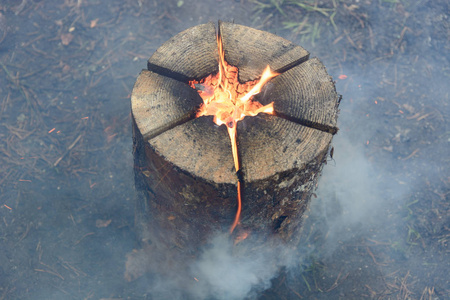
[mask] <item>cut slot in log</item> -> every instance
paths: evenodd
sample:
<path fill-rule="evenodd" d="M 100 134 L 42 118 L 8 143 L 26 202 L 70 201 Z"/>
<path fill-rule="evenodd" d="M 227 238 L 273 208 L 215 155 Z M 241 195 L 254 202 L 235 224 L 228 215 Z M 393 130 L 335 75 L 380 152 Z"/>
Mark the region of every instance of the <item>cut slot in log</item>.
<path fill-rule="evenodd" d="M 226 127 L 214 125 L 212 117 L 196 117 L 196 112 L 203 101 L 196 90 L 187 85 L 190 80 L 199 80 L 219 70 L 215 24 L 209 23 L 185 30 L 162 45 L 149 60 L 148 69 L 141 72 L 132 91 L 132 107 L 135 167 L 137 185 L 144 195 L 138 202 L 136 212 L 138 225 L 146 230 L 151 243 L 162 244 L 167 248 L 176 248 L 189 255 L 194 255 L 214 232 L 228 232 L 237 210 L 237 176 L 234 167 L 230 140 Z M 267 83 L 255 99 L 263 104 L 274 102 L 274 115 L 260 115 L 237 122 L 238 149 L 244 182 L 243 187 L 242 212 L 240 222 L 232 237 L 241 249 L 254 248 L 269 242 L 274 237 L 288 244 L 297 245 L 301 221 L 330 145 L 332 137 L 337 131 L 336 123 L 339 99 L 332 80 L 318 58 L 309 59 L 309 54 L 305 49 L 275 35 L 236 24 L 221 22 L 218 29 L 222 38 L 226 62 L 239 68 L 239 82 L 258 79 L 266 66 L 281 74 Z M 243 234 L 249 238 L 241 241 Z"/>

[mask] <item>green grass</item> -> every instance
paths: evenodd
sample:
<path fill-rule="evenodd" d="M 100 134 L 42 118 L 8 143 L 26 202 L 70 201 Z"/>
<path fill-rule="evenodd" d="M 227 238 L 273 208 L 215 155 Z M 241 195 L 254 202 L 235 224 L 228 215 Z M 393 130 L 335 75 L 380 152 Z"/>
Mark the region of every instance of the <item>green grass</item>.
<path fill-rule="evenodd" d="M 322 289 L 318 286 L 318 281 L 324 272 L 325 268 L 325 266 L 319 262 L 313 257 L 311 257 L 311 264 L 305 269 L 301 275 L 302 278 L 309 292 L 310 291 L 317 291 L 322 292 Z M 310 282 L 314 282 L 314 285 L 310 284 Z"/>
<path fill-rule="evenodd" d="M 418 242 L 421 238 L 421 234 L 411 226 L 409 225 L 407 225 L 408 229 L 407 239 L 407 243 L 410 245 L 418 245 Z"/>
<path fill-rule="evenodd" d="M 330 26 L 337 32 L 338 28 L 335 22 L 335 17 L 337 13 L 338 1 L 340 0 L 332 0 L 332 7 L 320 6 L 317 1 L 305 0 L 251 0 L 255 6 L 255 16 L 266 15 L 265 20 L 272 17 L 277 14 L 282 15 L 282 29 L 291 31 L 293 35 L 299 36 L 302 42 L 308 41 L 315 45 L 315 41 L 320 38 L 321 33 L 326 30 L 325 26 Z"/>
<path fill-rule="evenodd" d="M 413 199 L 409 202 L 405 203 L 403 208 L 407 213 L 405 217 L 402 218 L 408 223 L 406 225 L 408 229 L 406 237 L 406 242 L 410 247 L 413 246 L 419 245 L 420 241 L 423 245 L 423 240 L 421 235 L 419 231 L 415 229 L 414 224 L 414 223 L 418 221 L 417 219 L 417 215 L 414 211 L 414 206 L 419 204 L 419 199 L 415 198 L 417 199 Z"/>

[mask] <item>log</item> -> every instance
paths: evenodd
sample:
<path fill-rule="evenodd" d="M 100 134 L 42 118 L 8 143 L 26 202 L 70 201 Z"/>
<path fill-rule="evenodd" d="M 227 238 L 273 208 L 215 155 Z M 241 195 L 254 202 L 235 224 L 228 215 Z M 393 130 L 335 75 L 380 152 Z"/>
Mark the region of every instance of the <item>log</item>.
<path fill-rule="evenodd" d="M 172 249 L 194 258 L 199 249 L 215 233 L 228 231 L 237 211 L 237 175 L 234 167 L 230 139 L 225 126 L 215 126 L 211 116 L 196 117 L 196 112 L 203 101 L 196 90 L 188 85 L 189 80 L 199 80 L 218 71 L 218 56 L 215 25 L 210 23 L 190 28 L 178 34 L 164 44 L 149 58 L 147 70 L 141 72 L 134 86 L 131 99 L 133 122 L 133 135 L 136 185 L 143 194 L 136 205 L 136 223 L 145 233 L 143 239 L 161 249 Z M 295 246 L 299 241 L 302 217 L 318 178 L 333 136 L 337 131 L 336 123 L 339 99 L 332 80 L 322 63 L 317 58 L 309 59 L 309 53 L 303 48 L 275 35 L 245 26 L 219 21 L 218 31 L 222 38 L 226 62 L 239 68 L 239 82 L 257 80 L 267 65 L 281 74 L 267 83 L 256 99 L 263 104 L 274 102 L 275 115 L 261 114 L 255 117 L 247 117 L 237 123 L 237 136 L 243 183 L 242 217 L 231 237 L 236 240 L 236 247 L 245 251 L 280 242 Z M 243 234 L 248 237 L 242 241 Z"/>

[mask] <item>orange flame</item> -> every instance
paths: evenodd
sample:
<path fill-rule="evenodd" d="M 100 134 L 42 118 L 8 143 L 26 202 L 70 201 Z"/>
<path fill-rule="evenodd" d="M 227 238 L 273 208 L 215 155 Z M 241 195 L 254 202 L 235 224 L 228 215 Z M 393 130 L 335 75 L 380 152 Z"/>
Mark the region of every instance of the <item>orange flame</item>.
<path fill-rule="evenodd" d="M 241 84 L 238 79 L 238 68 L 229 64 L 225 60 L 223 46 L 221 37 L 217 34 L 217 38 L 219 57 L 219 72 L 216 74 L 212 74 L 198 81 L 193 80 L 189 82 L 190 86 L 198 91 L 204 103 L 200 107 L 196 117 L 205 116 L 214 116 L 214 122 L 218 125 L 226 124 L 230 138 L 235 169 L 237 173 L 240 169 L 237 145 L 237 122 L 243 119 L 247 116 L 255 116 L 261 113 L 274 114 L 273 102 L 264 106 L 257 101 L 253 100 L 253 96 L 259 93 L 266 82 L 279 74 L 272 72 L 268 65 L 259 80 L 246 82 Z M 234 221 L 230 229 L 231 234 L 239 222 L 241 213 L 242 203 L 241 179 L 239 179 L 237 186 L 238 200 L 238 206 Z"/>
<path fill-rule="evenodd" d="M 249 232 L 247 231 L 242 231 L 244 232 L 240 232 L 236 237 L 234 241 L 234 245 L 236 245 L 244 240 L 249 236 Z"/>

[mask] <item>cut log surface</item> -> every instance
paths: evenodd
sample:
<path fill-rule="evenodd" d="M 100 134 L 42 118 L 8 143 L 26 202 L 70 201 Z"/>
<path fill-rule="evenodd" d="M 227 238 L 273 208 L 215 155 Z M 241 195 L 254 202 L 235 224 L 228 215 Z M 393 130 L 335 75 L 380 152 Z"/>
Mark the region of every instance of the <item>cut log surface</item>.
<path fill-rule="evenodd" d="M 328 75 L 324 66 L 316 57 L 290 69 L 273 79 L 258 96 L 254 97 L 264 105 L 274 101 L 274 108 L 278 115 L 298 123 L 314 128 L 334 134 L 337 132 L 336 115 L 338 102 L 338 98 L 332 78 Z"/>
<path fill-rule="evenodd" d="M 300 47 L 285 39 L 270 33 L 244 26 L 226 22 L 219 22 L 219 27 L 222 38 L 225 54 L 225 60 L 230 64 L 239 68 L 239 81 L 244 82 L 256 79 L 260 77 L 265 68 L 269 65 L 272 71 L 281 72 L 300 64 L 308 59 L 309 53 L 304 48 Z"/>
<path fill-rule="evenodd" d="M 178 125 L 195 117 L 195 112 L 198 107 L 203 101 L 196 91 L 188 86 L 187 84 L 143 69 L 136 82 L 133 91 L 132 109 L 135 121 L 145 139 L 156 136 Z"/>
<path fill-rule="evenodd" d="M 196 176 L 215 183 L 223 183 L 236 184 L 236 177 L 231 149 L 231 143 L 225 126 L 218 126 L 214 125 L 212 117 L 200 117 L 192 120 L 174 128 L 160 135 L 149 141 L 150 144 L 169 161 L 180 168 Z"/>
<path fill-rule="evenodd" d="M 174 77 L 180 80 L 184 80 L 201 79 L 212 73 L 218 72 L 218 57 L 215 26 L 212 22 L 207 24 L 199 25 L 184 31 L 176 35 L 162 45 L 150 58 L 148 62 L 148 69 L 155 72 L 164 73 L 169 76 Z"/>
<path fill-rule="evenodd" d="M 294 123 L 281 118 L 270 116 L 263 117 L 247 118 L 238 123 L 238 141 L 245 181 L 252 182 L 272 177 L 288 170 L 292 172 L 300 172 L 305 169 L 306 165 L 320 156 L 327 152 L 331 138 L 330 134 Z"/>
<path fill-rule="evenodd" d="M 192 254 L 214 232 L 228 230 L 236 211 L 237 177 L 234 167 L 230 140 L 225 126 L 216 126 L 211 117 L 196 117 L 195 113 L 202 101 L 197 92 L 188 85 L 189 80 L 203 78 L 218 71 L 218 54 L 215 28 L 212 22 L 185 30 L 162 45 L 149 60 L 148 71 L 144 69 L 137 80 L 131 97 L 134 135 L 134 150 L 137 180 L 147 196 L 145 203 L 138 206 L 141 214 L 145 215 L 140 222 L 147 224 L 149 228 L 160 228 L 165 234 L 161 236 L 153 230 L 149 237 L 170 247 L 174 245 Z M 256 99 L 263 104 L 274 102 L 275 114 L 250 117 L 238 122 L 237 130 L 238 148 L 243 176 L 243 199 L 242 218 L 237 232 L 244 230 L 262 241 L 268 238 L 255 233 L 271 232 L 286 242 L 294 243 L 298 241 L 301 216 L 305 210 L 323 164 L 333 136 L 337 131 L 336 123 L 339 99 L 332 80 L 319 60 L 315 58 L 309 60 L 309 53 L 303 48 L 272 34 L 236 24 L 219 22 L 219 31 L 223 41 L 225 60 L 239 69 L 239 80 L 243 82 L 258 79 L 267 65 L 281 74 L 268 82 Z"/>

